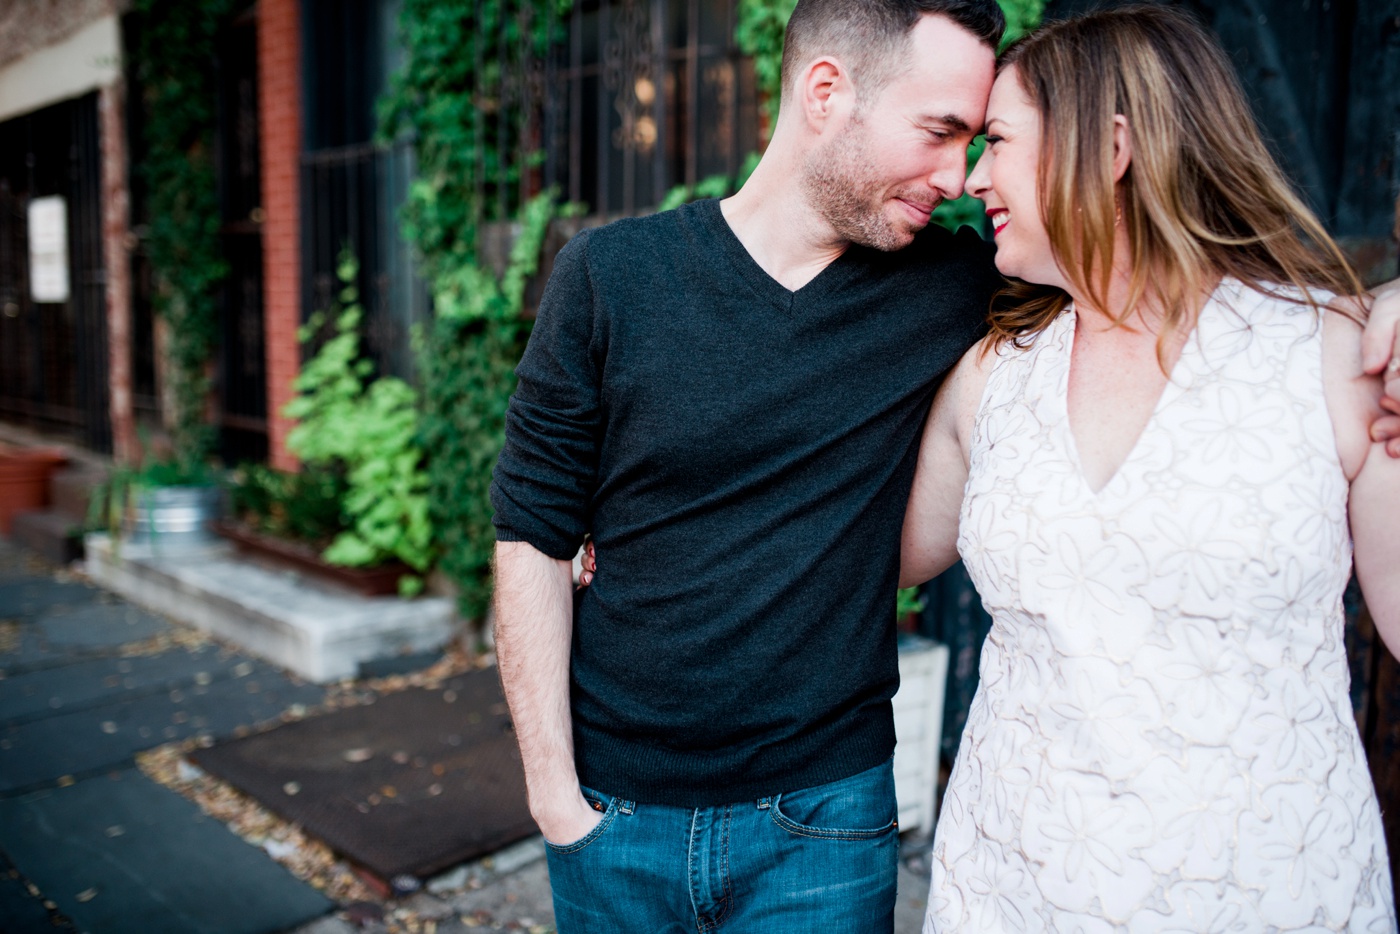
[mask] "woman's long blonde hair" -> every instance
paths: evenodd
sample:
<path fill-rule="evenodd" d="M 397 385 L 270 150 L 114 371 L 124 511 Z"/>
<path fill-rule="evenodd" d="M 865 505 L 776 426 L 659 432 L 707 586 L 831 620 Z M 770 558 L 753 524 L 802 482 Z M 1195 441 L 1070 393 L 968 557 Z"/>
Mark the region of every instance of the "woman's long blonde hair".
<path fill-rule="evenodd" d="M 1363 291 L 1354 270 L 1319 221 L 1296 193 L 1266 147 L 1230 63 L 1211 35 L 1192 16 L 1168 7 L 1136 5 L 1095 12 L 1050 24 L 1011 47 L 1001 59 L 1001 70 L 1014 66 L 1023 91 L 1040 114 L 1042 132 L 1039 186 L 1042 213 L 1053 250 L 1071 284 L 1099 308 L 1107 311 L 1117 223 L 1127 224 L 1131 275 L 1128 301 L 1116 319 L 1123 324 L 1149 295 L 1164 316 L 1162 334 L 1191 325 L 1199 295 L 1222 275 L 1269 294 L 1292 285 L 1314 309 L 1313 289 L 1351 295 Z M 1060 289 L 1015 281 L 992 302 L 991 325 L 996 344 L 1028 342 L 1067 307 L 1070 296 Z M 1132 149 L 1131 163 L 1114 192 L 1114 116 L 1126 116 Z"/>

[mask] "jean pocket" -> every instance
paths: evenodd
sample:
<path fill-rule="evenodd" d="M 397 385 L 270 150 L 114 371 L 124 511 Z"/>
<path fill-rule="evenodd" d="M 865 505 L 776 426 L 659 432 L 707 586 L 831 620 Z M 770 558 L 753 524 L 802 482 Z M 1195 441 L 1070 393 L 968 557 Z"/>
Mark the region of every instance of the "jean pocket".
<path fill-rule="evenodd" d="M 566 855 L 578 852 L 598 840 L 615 819 L 619 809 L 619 802 L 617 798 L 586 788 L 581 788 L 584 798 L 595 811 L 602 811 L 602 816 L 598 824 L 583 837 L 576 841 L 566 844 L 557 844 L 545 839 L 545 845 L 553 852 L 560 855 Z"/>
<path fill-rule="evenodd" d="M 789 833 L 806 837 L 842 840 L 859 840 L 876 838 L 897 829 L 897 807 L 891 763 L 885 764 L 846 779 L 779 795 L 772 799 L 769 809 L 771 818 L 776 825 Z"/>

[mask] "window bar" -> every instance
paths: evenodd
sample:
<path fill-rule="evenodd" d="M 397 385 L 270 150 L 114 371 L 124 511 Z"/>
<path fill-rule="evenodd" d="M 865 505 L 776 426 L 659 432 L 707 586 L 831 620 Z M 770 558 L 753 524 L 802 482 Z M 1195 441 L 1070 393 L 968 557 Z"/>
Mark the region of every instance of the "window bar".
<path fill-rule="evenodd" d="M 484 91 L 481 78 L 484 72 L 484 63 L 486 38 L 483 15 L 484 0 L 478 0 L 474 8 L 472 28 L 465 30 L 471 41 L 474 64 L 471 92 L 473 99 L 474 136 L 473 145 L 484 155 L 487 149 L 486 129 L 484 111 Z M 485 186 L 486 178 L 484 158 L 479 161 L 470 159 L 467 164 L 472 165 L 475 199 L 471 209 L 479 218 L 484 212 L 486 200 Z"/>
<path fill-rule="evenodd" d="M 629 55 L 625 46 L 621 53 L 621 65 L 632 65 L 627 72 L 621 73 L 617 93 L 619 102 L 627 101 L 626 114 L 621 114 L 621 143 L 623 166 L 622 193 L 622 209 L 624 214 L 630 216 L 635 212 L 636 156 L 635 134 L 636 128 L 635 88 L 642 62 L 636 54 Z M 620 40 L 624 43 L 629 43 L 641 35 L 631 29 L 636 25 L 634 18 L 638 15 L 638 5 L 643 0 L 624 0 L 623 26 L 626 31 Z"/>
<path fill-rule="evenodd" d="M 688 0 L 687 46 L 685 63 L 686 71 L 684 87 L 687 115 L 684 129 L 685 137 L 683 141 L 685 154 L 684 183 L 688 186 L 694 186 L 698 180 L 698 162 L 701 143 L 699 128 L 699 101 L 700 91 L 699 68 L 699 47 L 700 15 L 699 0 Z"/>
<path fill-rule="evenodd" d="M 518 162 L 520 175 L 518 189 L 518 205 L 522 209 L 529 198 L 534 169 L 531 164 L 531 157 L 535 149 L 534 127 L 535 119 L 533 88 L 535 77 L 535 64 L 530 33 L 532 22 L 530 2 L 521 2 L 519 17 L 519 49 L 521 84 L 519 93 L 521 113 L 518 123 L 519 129 Z"/>
<path fill-rule="evenodd" d="M 556 12 L 554 3 L 546 3 L 546 38 L 544 48 L 540 50 L 544 57 L 544 81 L 541 91 L 541 109 L 542 115 L 541 140 L 544 151 L 544 168 L 543 187 L 547 188 L 557 183 L 558 173 L 555 143 L 557 109 L 552 94 L 557 82 L 557 57 L 553 39 L 556 28 Z"/>
<path fill-rule="evenodd" d="M 331 234 L 333 219 L 332 209 L 334 201 L 331 195 L 329 179 L 324 165 L 317 164 L 313 170 L 316 180 L 316 195 L 318 199 L 317 210 L 320 222 L 316 231 L 315 274 L 312 284 L 313 289 L 319 292 L 327 264 L 326 252 Z M 325 295 L 317 294 L 312 308 L 307 311 L 321 310 L 325 304 Z M 333 289 L 334 285 L 333 279 L 330 284 Z M 333 262 L 330 267 L 333 272 Z"/>
<path fill-rule="evenodd" d="M 582 91 L 583 87 L 582 66 L 582 2 L 575 2 L 571 13 L 570 42 L 569 131 L 568 184 L 569 200 L 576 203 L 582 200 Z"/>
<path fill-rule="evenodd" d="M 507 170 L 509 151 L 510 109 L 510 76 L 511 68 L 507 57 L 506 26 L 509 15 L 509 2 L 502 0 L 496 26 L 498 71 L 497 104 L 495 114 L 497 162 L 494 183 L 497 205 L 496 221 L 504 221 L 508 216 L 508 190 Z"/>
<path fill-rule="evenodd" d="M 651 9 L 652 65 L 654 89 L 652 107 L 653 119 L 655 123 L 655 136 L 652 151 L 653 196 L 652 205 L 658 205 L 664 200 L 668 185 L 667 158 L 670 140 L 670 128 L 666 119 L 668 101 L 667 86 L 670 75 L 670 66 L 665 28 L 666 0 L 652 0 Z"/>
<path fill-rule="evenodd" d="M 601 216 L 606 216 L 610 205 L 609 193 L 611 144 L 610 123 L 611 108 L 608 99 L 606 50 L 611 24 L 611 0 L 601 0 L 599 11 L 598 36 L 597 120 L 598 184 L 594 212 Z"/>
<path fill-rule="evenodd" d="M 737 176 L 743 156 L 740 151 L 742 146 L 739 137 L 740 86 L 742 73 L 742 55 L 734 39 L 736 25 L 738 0 L 731 0 L 728 6 L 728 22 L 726 32 L 725 55 L 731 70 L 731 79 L 729 83 L 729 119 L 731 126 L 729 152 L 727 156 L 727 172 L 732 178 Z"/>

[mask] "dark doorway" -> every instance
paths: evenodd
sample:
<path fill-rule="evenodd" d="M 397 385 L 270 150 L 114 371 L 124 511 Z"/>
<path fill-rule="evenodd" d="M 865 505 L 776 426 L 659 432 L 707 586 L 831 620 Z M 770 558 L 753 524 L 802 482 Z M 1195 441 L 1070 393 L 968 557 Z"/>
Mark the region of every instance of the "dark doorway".
<path fill-rule="evenodd" d="M 111 445 L 105 279 L 103 255 L 97 94 L 93 93 L 0 123 L 0 418 L 71 440 L 95 452 L 109 452 Z M 36 199 L 54 199 L 42 203 L 55 209 L 48 217 L 62 230 L 66 259 L 66 287 L 57 290 L 31 282 L 30 211 Z"/>
<path fill-rule="evenodd" d="M 265 460 L 268 452 L 263 293 L 263 257 L 258 115 L 256 21 L 252 9 L 234 18 L 223 32 L 218 50 L 218 159 L 223 249 L 229 272 L 222 290 L 221 347 L 217 356 L 221 455 L 227 464 Z"/>

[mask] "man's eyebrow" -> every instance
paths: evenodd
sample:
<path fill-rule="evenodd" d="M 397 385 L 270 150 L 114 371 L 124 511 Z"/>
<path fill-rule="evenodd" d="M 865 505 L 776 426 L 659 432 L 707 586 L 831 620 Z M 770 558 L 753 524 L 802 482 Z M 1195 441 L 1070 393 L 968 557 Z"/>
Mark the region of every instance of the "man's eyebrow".
<path fill-rule="evenodd" d="M 952 129 L 959 131 L 966 132 L 972 129 L 965 120 L 956 114 L 949 113 L 939 116 L 925 116 L 922 122 L 927 123 L 940 123 Z"/>

